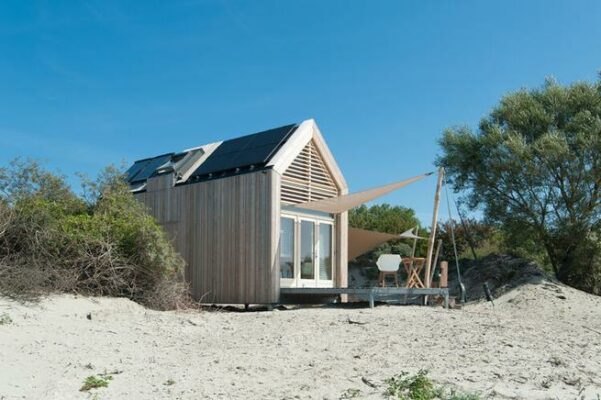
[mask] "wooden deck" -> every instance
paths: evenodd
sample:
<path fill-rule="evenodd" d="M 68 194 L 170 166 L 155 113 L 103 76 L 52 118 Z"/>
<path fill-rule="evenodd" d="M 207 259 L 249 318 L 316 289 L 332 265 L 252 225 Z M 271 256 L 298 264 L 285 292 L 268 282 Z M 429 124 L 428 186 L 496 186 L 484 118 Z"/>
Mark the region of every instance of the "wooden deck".
<path fill-rule="evenodd" d="M 449 302 L 449 292 L 448 288 L 411 288 L 383 287 L 361 288 L 305 288 L 280 288 L 281 295 L 324 295 L 322 296 L 350 294 L 351 295 L 362 295 L 368 297 L 370 309 L 374 307 L 376 299 L 389 296 L 439 296 L 443 297 L 444 303 L 444 307 L 448 310 Z"/>

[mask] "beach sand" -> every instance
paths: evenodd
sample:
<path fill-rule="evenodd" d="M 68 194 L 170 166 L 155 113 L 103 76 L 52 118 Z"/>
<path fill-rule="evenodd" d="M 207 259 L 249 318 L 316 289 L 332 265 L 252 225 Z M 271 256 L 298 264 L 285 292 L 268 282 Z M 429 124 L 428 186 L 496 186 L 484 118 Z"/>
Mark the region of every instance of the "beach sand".
<path fill-rule="evenodd" d="M 383 399 L 384 380 L 403 371 L 413 373 L 425 368 L 435 383 L 467 392 L 479 392 L 485 399 L 576 399 L 579 394 L 589 400 L 601 393 L 601 299 L 552 282 L 526 284 L 496 299 L 495 306 L 485 302 L 471 303 L 456 311 L 433 307 L 382 305 L 375 308 L 307 308 L 261 312 L 178 311 L 162 312 L 149 310 L 129 300 L 117 298 L 92 298 L 70 295 L 53 295 L 34 304 L 23 304 L 0 297 L 0 314 L 8 315 L 12 321 L 0 326 L 0 399 L 338 399 L 348 389 L 360 390 L 358 398 Z M 80 393 L 84 378 L 104 373 L 113 375 L 107 387 Z"/>

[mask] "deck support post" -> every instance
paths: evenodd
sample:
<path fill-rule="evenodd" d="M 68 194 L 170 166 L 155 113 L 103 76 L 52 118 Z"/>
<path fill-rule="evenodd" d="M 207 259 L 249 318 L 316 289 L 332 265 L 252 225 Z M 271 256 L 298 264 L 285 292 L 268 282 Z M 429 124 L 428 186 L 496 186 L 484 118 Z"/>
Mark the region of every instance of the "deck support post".
<path fill-rule="evenodd" d="M 369 306 L 370 308 L 374 308 L 375 304 L 374 297 L 374 291 L 372 288 L 369 293 Z"/>

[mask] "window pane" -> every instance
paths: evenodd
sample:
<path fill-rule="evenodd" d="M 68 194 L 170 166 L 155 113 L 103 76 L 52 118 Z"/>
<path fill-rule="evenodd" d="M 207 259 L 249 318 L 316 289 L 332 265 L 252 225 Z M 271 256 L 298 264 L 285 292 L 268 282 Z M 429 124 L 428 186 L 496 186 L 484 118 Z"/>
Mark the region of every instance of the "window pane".
<path fill-rule="evenodd" d="M 309 221 L 301 221 L 301 247 L 300 251 L 301 267 L 301 279 L 315 279 L 313 258 L 314 256 L 314 223 Z"/>
<path fill-rule="evenodd" d="M 281 218 L 280 252 L 280 262 L 281 278 L 294 279 L 294 220 L 289 218 Z"/>
<path fill-rule="evenodd" d="M 332 225 L 321 223 L 319 226 L 319 241 L 320 245 L 319 252 L 320 256 L 319 258 L 320 262 L 319 263 L 320 268 L 319 278 L 322 280 L 332 280 Z"/>

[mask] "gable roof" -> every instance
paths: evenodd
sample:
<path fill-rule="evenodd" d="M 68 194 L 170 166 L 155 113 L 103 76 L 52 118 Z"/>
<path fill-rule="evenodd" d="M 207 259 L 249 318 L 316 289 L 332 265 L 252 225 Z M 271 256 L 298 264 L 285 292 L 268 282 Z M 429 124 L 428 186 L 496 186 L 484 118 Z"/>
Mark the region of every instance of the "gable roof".
<path fill-rule="evenodd" d="M 126 172 L 126 179 L 133 191 L 144 190 L 147 179 L 167 173 L 175 173 L 176 184 L 193 183 L 228 176 L 246 173 L 262 169 L 273 169 L 281 173 L 298 154 L 307 142 L 313 138 L 319 145 L 326 158 L 340 189 L 345 190 L 346 184 L 342 175 L 313 120 L 308 120 L 298 124 L 291 124 L 219 142 L 201 146 L 178 153 L 168 153 L 157 156 L 136 161 Z"/>
<path fill-rule="evenodd" d="M 294 135 L 282 145 L 282 148 L 272 158 L 267 165 L 275 170 L 282 176 L 309 142 L 313 141 L 318 151 L 323 157 L 327 167 L 336 185 L 341 191 L 342 194 L 346 193 L 348 188 L 346 181 L 334 157 L 326 143 L 314 119 L 310 119 L 302 122 L 297 129 Z"/>

